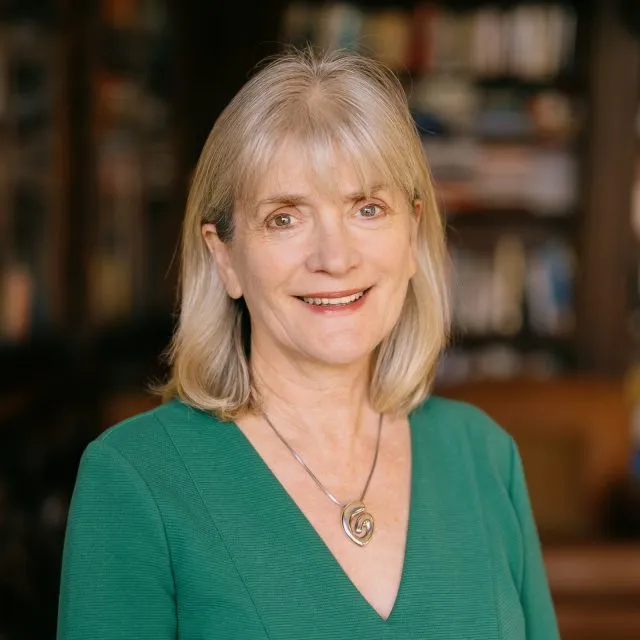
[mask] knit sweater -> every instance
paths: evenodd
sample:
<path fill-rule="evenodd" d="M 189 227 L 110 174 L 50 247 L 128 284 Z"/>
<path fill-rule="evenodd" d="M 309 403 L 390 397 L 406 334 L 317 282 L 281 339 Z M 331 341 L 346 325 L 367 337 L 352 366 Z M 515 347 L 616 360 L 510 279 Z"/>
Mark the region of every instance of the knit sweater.
<path fill-rule="evenodd" d="M 554 640 L 559 637 L 519 453 L 511 437 L 483 413 L 467 404 L 432 397 L 410 415 L 412 454 L 411 500 L 404 567 L 395 606 L 386 620 L 379 616 L 351 582 L 326 545 L 238 427 L 175 400 L 112 427 L 88 446 L 82 459 L 71 506 L 65 543 L 59 610 L 58 640 L 277 640 L 371 638 L 398 640 Z"/>

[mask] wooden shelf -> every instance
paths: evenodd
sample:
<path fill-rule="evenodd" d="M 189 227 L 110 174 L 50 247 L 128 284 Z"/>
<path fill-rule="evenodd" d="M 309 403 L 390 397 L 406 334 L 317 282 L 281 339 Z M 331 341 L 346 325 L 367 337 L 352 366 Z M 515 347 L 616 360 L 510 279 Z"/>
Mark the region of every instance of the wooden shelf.
<path fill-rule="evenodd" d="M 581 545 L 547 545 L 544 549 L 544 558 L 550 587 L 563 640 L 637 640 L 640 636 L 640 540 L 634 544 L 617 545 L 612 543 L 597 543 Z"/>
<path fill-rule="evenodd" d="M 610 598 L 636 596 L 640 597 L 640 538 L 636 544 L 597 543 L 574 545 L 547 545 L 544 550 L 544 555 L 548 578 L 555 596 L 559 598 L 584 597 L 603 597 Z M 637 611 L 640 615 L 640 598 Z"/>
<path fill-rule="evenodd" d="M 451 346 L 467 349 L 479 348 L 488 346 L 502 344 L 507 345 L 524 352 L 542 350 L 558 353 L 570 353 L 574 347 L 574 338 L 570 336 L 558 336 L 539 334 L 523 331 L 513 335 L 509 335 L 493 333 L 483 334 L 465 333 L 459 330 L 454 330 Z"/>
<path fill-rule="evenodd" d="M 446 217 L 448 224 L 455 226 L 493 225 L 501 227 L 505 225 L 523 225 L 546 226 L 551 225 L 558 228 L 573 227 L 577 218 L 577 210 L 563 211 L 556 211 L 548 213 L 542 213 L 517 205 L 511 206 L 491 207 L 481 206 L 465 208 L 447 208 L 445 204 Z"/>

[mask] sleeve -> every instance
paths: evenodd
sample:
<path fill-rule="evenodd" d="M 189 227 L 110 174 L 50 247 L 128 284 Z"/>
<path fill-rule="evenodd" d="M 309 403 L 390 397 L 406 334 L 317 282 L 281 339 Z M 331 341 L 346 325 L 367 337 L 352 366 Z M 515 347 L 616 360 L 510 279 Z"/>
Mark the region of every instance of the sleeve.
<path fill-rule="evenodd" d="M 521 459 L 516 444 L 511 440 L 512 458 L 510 489 L 511 498 L 517 514 L 522 535 L 523 555 L 523 563 L 520 588 L 520 596 L 525 618 L 527 640 L 559 640 L 559 633 L 553 604 L 546 575 L 539 537 L 532 510 Z"/>
<path fill-rule="evenodd" d="M 161 517 L 156 503 L 145 481 L 130 463 L 114 448 L 99 439 L 88 446 L 82 457 L 70 509 L 63 554 L 57 636 L 58 640 L 125 640 L 167 640 L 176 638 L 175 594 L 169 550 Z"/>

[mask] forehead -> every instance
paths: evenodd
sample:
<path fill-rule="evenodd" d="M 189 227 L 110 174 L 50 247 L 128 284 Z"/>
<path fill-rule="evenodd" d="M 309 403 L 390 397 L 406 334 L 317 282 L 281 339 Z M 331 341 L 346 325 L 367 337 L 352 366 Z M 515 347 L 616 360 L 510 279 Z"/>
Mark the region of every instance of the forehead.
<path fill-rule="evenodd" d="M 276 145 L 263 147 L 260 153 L 253 154 L 243 173 L 242 190 L 235 201 L 249 209 L 254 208 L 259 201 L 280 193 L 301 194 L 305 192 L 337 197 L 342 194 L 359 192 L 366 195 L 379 185 L 392 185 L 396 182 L 388 167 L 381 162 L 373 162 L 371 153 L 357 144 L 341 144 L 335 140 L 324 139 L 303 139 L 289 137 Z"/>
<path fill-rule="evenodd" d="M 287 193 L 300 191 L 320 193 L 337 196 L 344 192 L 352 192 L 361 191 L 365 193 L 374 186 L 384 182 L 384 177 L 379 170 L 370 163 L 352 157 L 343 149 L 334 144 L 321 149 L 293 141 L 288 141 L 279 148 L 255 184 L 255 196 L 257 200 L 269 195 L 274 191 Z"/>

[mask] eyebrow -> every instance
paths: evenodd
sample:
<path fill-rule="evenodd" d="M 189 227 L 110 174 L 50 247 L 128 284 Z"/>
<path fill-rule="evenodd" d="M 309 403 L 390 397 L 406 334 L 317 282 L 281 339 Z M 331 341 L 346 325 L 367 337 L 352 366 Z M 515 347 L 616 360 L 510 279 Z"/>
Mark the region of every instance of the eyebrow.
<path fill-rule="evenodd" d="M 295 206 L 308 203 L 308 198 L 300 194 L 287 194 L 283 193 L 273 195 L 258 201 L 255 206 L 256 209 L 266 205 L 270 205 L 279 204 L 289 206 Z M 346 194 L 343 198 L 344 202 L 352 203 L 365 199 L 374 195 L 385 189 L 387 185 L 381 184 L 372 185 L 367 191 L 363 190 Z"/>

